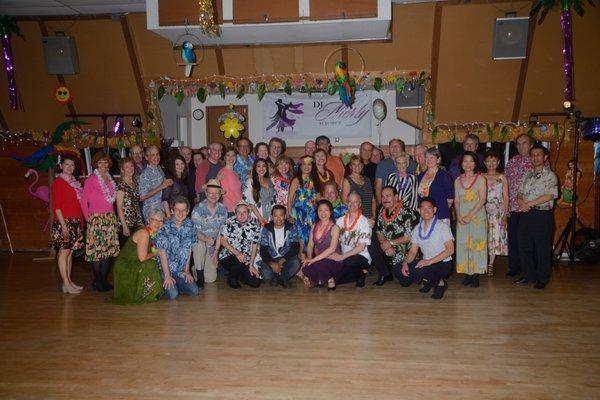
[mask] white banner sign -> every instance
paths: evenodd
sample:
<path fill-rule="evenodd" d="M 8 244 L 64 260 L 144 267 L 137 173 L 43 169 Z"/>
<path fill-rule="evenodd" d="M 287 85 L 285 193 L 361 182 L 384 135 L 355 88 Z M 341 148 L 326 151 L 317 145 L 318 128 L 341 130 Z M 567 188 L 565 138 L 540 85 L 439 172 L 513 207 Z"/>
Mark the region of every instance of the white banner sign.
<path fill-rule="evenodd" d="M 371 136 L 371 91 L 358 91 L 352 107 L 345 106 L 336 94 L 332 96 L 320 93 L 309 95 L 303 94 L 296 94 L 288 95 L 276 93 L 267 93 L 262 100 L 264 129 L 262 138 L 269 139 L 273 137 L 288 138 L 300 138 L 313 139 L 320 135 L 325 135 L 331 138 L 353 138 Z"/>

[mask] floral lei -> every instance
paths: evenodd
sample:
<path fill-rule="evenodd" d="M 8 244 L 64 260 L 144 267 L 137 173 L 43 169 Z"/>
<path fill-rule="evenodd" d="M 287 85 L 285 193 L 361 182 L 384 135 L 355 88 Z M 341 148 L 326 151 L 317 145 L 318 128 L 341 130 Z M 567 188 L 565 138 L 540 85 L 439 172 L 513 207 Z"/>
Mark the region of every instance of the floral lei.
<path fill-rule="evenodd" d="M 381 215 L 384 221 L 388 224 L 392 222 L 396 219 L 399 214 L 401 210 L 403 205 L 402 201 L 399 201 L 396 205 L 391 214 L 388 217 L 388 213 L 387 209 L 383 208 L 381 210 Z"/>
<path fill-rule="evenodd" d="M 98 179 L 102 192 L 105 199 L 109 204 L 114 204 L 116 197 L 116 185 L 110 174 L 106 173 L 109 179 L 110 185 L 110 189 L 103 178 L 97 169 L 94 169 L 94 173 Z"/>
<path fill-rule="evenodd" d="M 362 214 L 361 208 L 357 211 L 357 215 L 355 219 L 351 224 L 352 225 L 348 226 L 349 218 L 349 213 L 348 213 L 343 217 L 344 231 L 353 231 L 356 225 Z"/>
<path fill-rule="evenodd" d="M 81 200 L 82 189 L 82 185 L 81 184 L 74 176 L 62 173 L 58 175 L 60 176 L 59 177 L 66 181 L 74 190 L 77 198 L 79 200 Z"/>

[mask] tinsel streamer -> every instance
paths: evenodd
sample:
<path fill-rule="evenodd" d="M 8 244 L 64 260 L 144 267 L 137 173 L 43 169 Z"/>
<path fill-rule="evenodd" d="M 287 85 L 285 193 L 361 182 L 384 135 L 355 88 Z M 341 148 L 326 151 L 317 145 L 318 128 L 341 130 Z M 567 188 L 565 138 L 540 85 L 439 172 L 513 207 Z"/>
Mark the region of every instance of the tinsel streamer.
<path fill-rule="evenodd" d="M 10 39 L 10 33 L 4 33 L 1 35 L 1 39 L 3 51 L 3 55 L 7 77 L 8 84 L 9 104 L 12 110 L 17 110 L 17 90 L 15 78 L 14 73 L 14 62 L 11 48 Z"/>
<path fill-rule="evenodd" d="M 204 34 L 211 36 L 219 36 L 220 34 L 219 27 L 215 20 L 214 9 L 214 5 L 212 0 L 198 0 L 199 10 L 199 20 L 200 28 Z"/>
<path fill-rule="evenodd" d="M 572 40 L 571 14 L 569 8 L 563 7 L 561 11 L 561 24 L 563 35 L 563 49 L 564 63 L 565 85 L 565 100 L 573 101 L 573 63 Z"/>

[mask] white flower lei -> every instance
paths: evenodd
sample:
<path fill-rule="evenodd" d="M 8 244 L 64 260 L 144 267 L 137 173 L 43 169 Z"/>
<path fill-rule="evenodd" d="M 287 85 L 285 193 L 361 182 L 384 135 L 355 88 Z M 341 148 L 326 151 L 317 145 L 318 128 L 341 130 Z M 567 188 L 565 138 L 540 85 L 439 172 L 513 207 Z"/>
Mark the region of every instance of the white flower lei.
<path fill-rule="evenodd" d="M 109 204 L 114 204 L 116 197 L 116 185 L 113 179 L 109 173 L 107 173 L 110 183 L 111 188 L 112 186 L 112 195 L 105 181 L 97 169 L 94 169 L 94 173 L 98 179 L 102 192 L 105 199 Z"/>

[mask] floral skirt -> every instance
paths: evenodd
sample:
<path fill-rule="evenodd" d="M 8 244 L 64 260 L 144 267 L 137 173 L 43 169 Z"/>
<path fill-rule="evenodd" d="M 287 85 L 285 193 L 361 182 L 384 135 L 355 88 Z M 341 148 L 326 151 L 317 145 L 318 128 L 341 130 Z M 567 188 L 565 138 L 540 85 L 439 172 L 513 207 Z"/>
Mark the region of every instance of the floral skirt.
<path fill-rule="evenodd" d="M 84 224 L 82 219 L 76 218 L 64 219 L 67 226 L 68 235 L 65 238 L 62 233 L 62 228 L 60 223 L 56 218 L 53 222 L 51 236 L 51 245 L 56 252 L 62 249 L 78 250 L 84 247 Z"/>
<path fill-rule="evenodd" d="M 87 222 L 86 242 L 85 255 L 86 261 L 99 261 L 108 258 L 117 256 L 120 250 L 118 236 L 119 225 L 115 214 L 112 212 L 100 214 L 91 214 Z"/>

